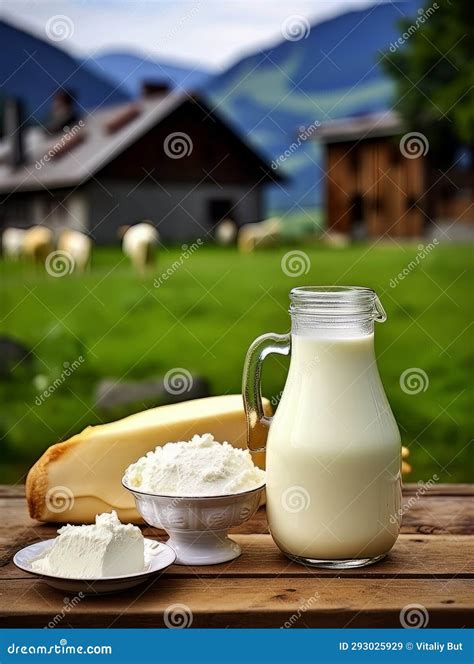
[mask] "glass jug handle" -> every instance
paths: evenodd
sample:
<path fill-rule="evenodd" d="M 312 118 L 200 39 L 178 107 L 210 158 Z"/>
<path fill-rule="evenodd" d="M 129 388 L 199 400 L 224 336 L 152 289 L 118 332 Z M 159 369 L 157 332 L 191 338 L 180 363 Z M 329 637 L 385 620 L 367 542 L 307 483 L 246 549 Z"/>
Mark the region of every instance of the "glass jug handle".
<path fill-rule="evenodd" d="M 242 391 L 247 423 L 247 445 L 251 453 L 264 452 L 268 431 L 272 418 L 265 414 L 262 401 L 261 386 L 262 365 L 265 358 L 273 353 L 289 355 L 291 346 L 291 333 L 280 335 L 281 334 L 268 333 L 257 338 L 251 345 L 247 353 L 244 368 Z"/>
<path fill-rule="evenodd" d="M 375 293 L 374 308 L 374 319 L 378 322 L 385 322 L 387 319 L 387 315 L 383 306 L 378 296 Z"/>

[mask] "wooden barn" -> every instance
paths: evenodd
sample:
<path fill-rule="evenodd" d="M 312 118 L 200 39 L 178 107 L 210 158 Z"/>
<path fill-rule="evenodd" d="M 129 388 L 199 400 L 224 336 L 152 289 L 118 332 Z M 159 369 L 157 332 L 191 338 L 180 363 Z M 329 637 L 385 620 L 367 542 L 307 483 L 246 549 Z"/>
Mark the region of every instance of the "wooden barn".
<path fill-rule="evenodd" d="M 317 138 L 323 143 L 325 176 L 325 201 L 328 231 L 345 234 L 355 239 L 384 236 L 393 237 L 419 237 L 433 233 L 435 227 L 464 229 L 472 236 L 474 223 L 472 163 L 467 169 L 455 166 L 446 173 L 434 169 L 429 160 L 429 147 L 421 134 L 404 133 L 399 119 L 393 112 L 387 112 L 325 123 L 318 129 Z"/>
<path fill-rule="evenodd" d="M 55 230 L 72 227 L 87 233 L 98 243 L 118 242 L 118 227 L 148 219 L 158 228 L 162 241 L 171 243 L 211 237 L 217 224 L 224 218 L 230 218 L 237 226 L 262 219 L 262 185 L 280 179 L 247 142 L 237 135 L 227 123 L 198 96 L 169 92 L 161 87 L 148 86 L 142 99 L 136 102 L 96 110 L 84 117 L 76 117 L 52 136 L 41 127 L 28 128 L 23 134 L 12 126 L 0 146 L 0 195 L 1 199 L 0 230 L 8 226 L 25 227 L 35 224 L 45 224 Z"/>

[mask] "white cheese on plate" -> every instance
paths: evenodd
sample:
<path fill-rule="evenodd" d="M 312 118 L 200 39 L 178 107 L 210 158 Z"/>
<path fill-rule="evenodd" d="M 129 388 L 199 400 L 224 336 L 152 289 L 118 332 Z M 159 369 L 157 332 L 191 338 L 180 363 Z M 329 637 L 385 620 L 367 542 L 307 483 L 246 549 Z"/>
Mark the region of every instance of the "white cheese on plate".
<path fill-rule="evenodd" d="M 119 520 L 115 511 L 104 513 L 96 516 L 95 524 L 78 526 L 66 525 L 58 530 L 58 536 L 51 547 L 44 556 L 32 562 L 33 571 L 49 575 L 81 579 L 94 579 L 138 573 L 144 570 L 144 539 L 139 528 L 131 524 L 124 525 Z"/>

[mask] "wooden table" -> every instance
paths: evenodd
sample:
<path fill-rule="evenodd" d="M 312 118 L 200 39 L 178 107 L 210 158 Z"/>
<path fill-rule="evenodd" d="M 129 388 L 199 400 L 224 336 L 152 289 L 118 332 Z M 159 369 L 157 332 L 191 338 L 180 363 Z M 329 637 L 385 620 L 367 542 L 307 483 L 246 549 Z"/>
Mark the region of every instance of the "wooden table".
<path fill-rule="evenodd" d="M 185 605 L 184 611 L 192 611 L 192 627 L 400 627 L 400 611 L 409 605 L 421 605 L 428 611 L 429 627 L 463 627 L 468 625 L 474 604 L 472 581 L 473 535 L 473 489 L 467 485 L 436 485 L 420 497 L 418 485 L 406 485 L 403 498 L 412 504 L 404 516 L 401 536 L 389 557 L 377 565 L 357 570 L 335 572 L 304 567 L 289 561 L 279 552 L 268 533 L 264 507 L 251 520 L 235 531 L 235 538 L 243 547 L 243 556 L 230 563 L 207 567 L 171 567 L 162 576 L 135 589 L 114 595 L 83 598 L 67 610 L 64 595 L 14 567 L 11 561 L 14 552 L 25 545 L 55 536 L 55 527 L 34 522 L 28 516 L 22 487 L 0 487 L 1 517 L 0 527 L 2 563 L 0 574 L 0 616 L 3 627 L 43 627 L 59 616 L 57 627 L 164 627 L 164 612 L 173 604 Z M 145 527 L 146 536 L 156 536 L 157 532 Z"/>

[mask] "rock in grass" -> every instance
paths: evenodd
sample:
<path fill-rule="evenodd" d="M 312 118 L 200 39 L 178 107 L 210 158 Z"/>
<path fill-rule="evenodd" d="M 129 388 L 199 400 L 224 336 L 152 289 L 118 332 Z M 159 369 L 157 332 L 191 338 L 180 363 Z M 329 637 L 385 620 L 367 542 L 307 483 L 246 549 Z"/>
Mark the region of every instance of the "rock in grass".
<path fill-rule="evenodd" d="M 140 409 L 210 396 L 209 382 L 201 376 L 192 376 L 188 371 L 176 369 L 171 371 L 163 378 L 145 381 L 121 382 L 110 378 L 100 381 L 96 387 L 95 394 L 95 407 L 104 412 L 112 412 L 129 410 L 133 405 Z"/>
<path fill-rule="evenodd" d="M 22 365 L 24 366 L 31 365 L 33 358 L 30 350 L 22 343 L 6 335 L 2 335 L 0 338 L 0 378 L 8 378 L 12 375 L 16 368 Z"/>

